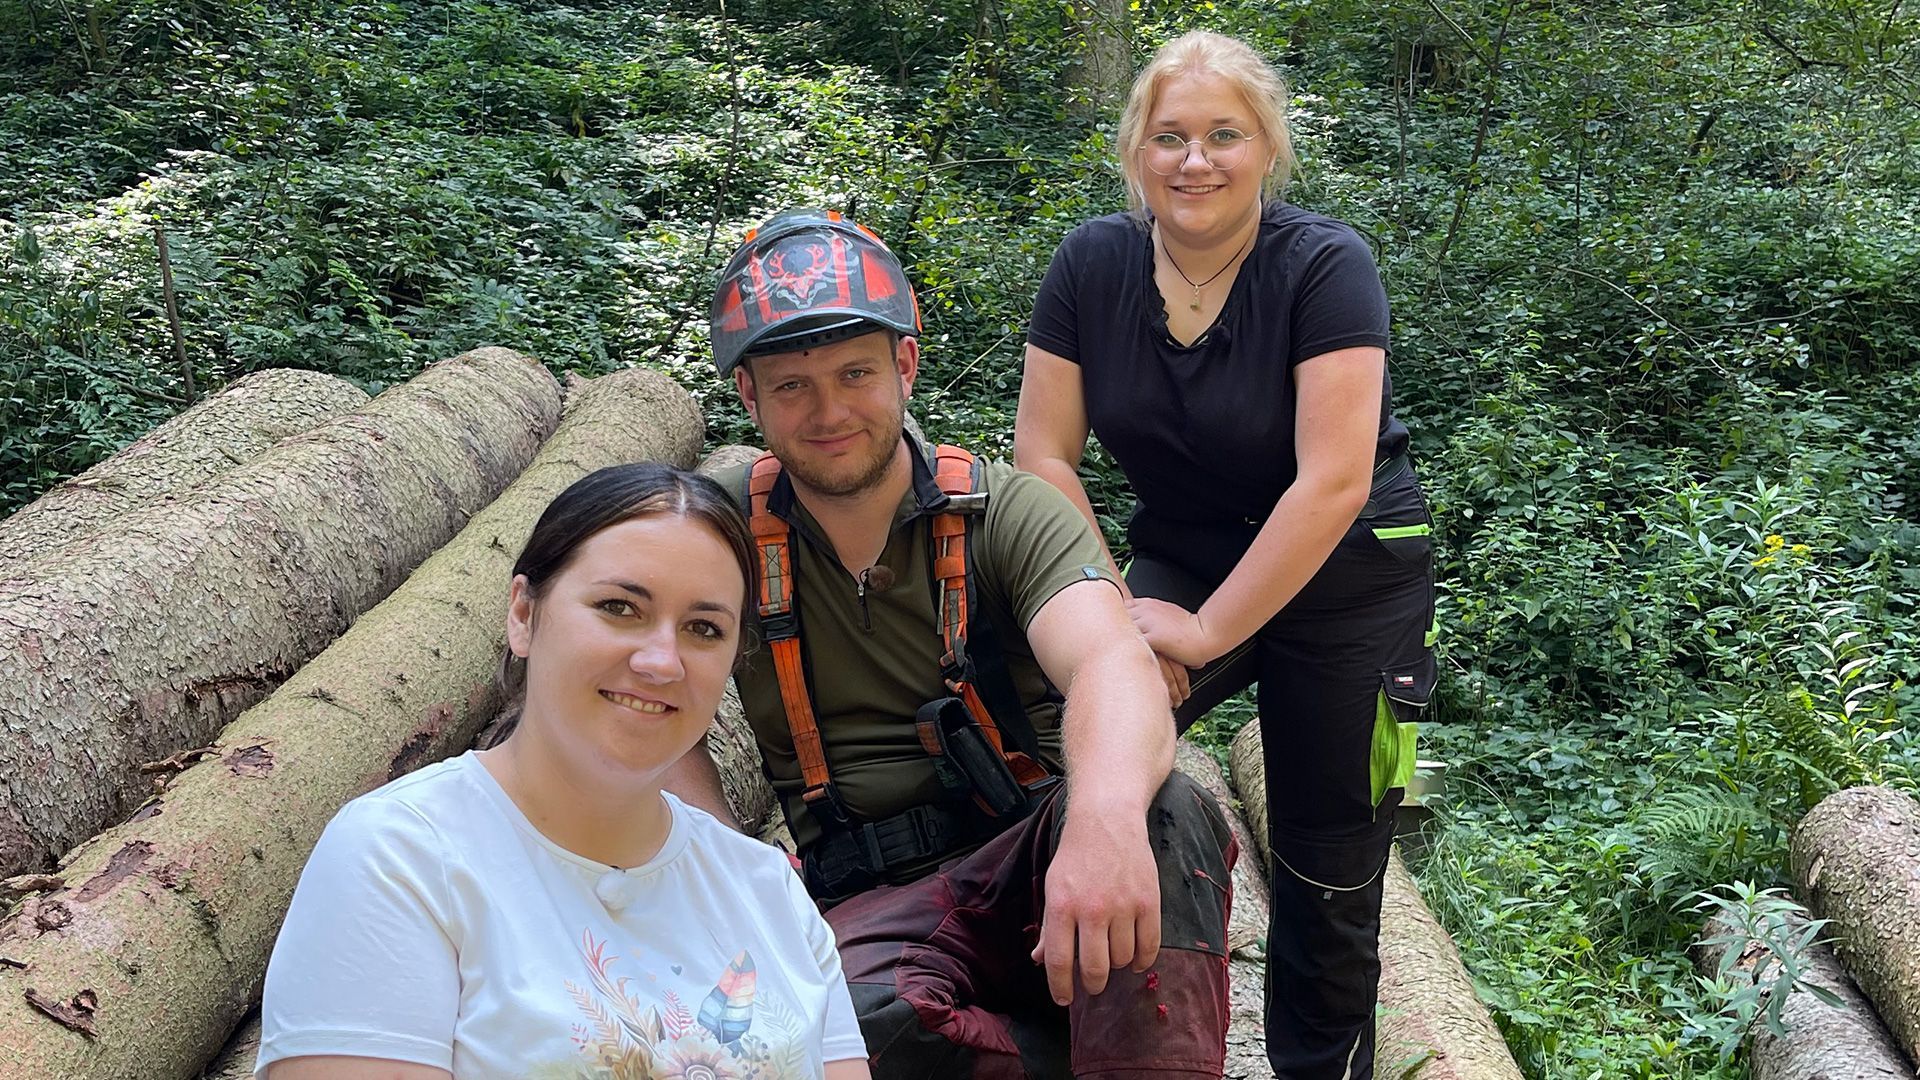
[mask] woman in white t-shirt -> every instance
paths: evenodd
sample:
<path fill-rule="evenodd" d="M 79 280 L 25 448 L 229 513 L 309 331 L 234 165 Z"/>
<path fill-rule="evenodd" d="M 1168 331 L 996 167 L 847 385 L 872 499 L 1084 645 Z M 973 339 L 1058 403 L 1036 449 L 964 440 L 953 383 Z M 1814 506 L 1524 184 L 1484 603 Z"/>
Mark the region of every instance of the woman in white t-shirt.
<path fill-rule="evenodd" d="M 504 745 L 432 765 L 353 801 L 330 823 L 305 869 L 268 969 L 257 1075 L 273 1080 L 867 1080 L 866 1055 L 831 934 L 781 852 L 732 831 L 661 790 L 661 775 L 707 731 L 740 646 L 751 564 L 751 540 L 733 502 L 711 480 L 661 464 L 604 468 L 570 487 L 543 513 L 514 569 L 507 626 L 507 680 L 526 689 L 520 723 Z"/>

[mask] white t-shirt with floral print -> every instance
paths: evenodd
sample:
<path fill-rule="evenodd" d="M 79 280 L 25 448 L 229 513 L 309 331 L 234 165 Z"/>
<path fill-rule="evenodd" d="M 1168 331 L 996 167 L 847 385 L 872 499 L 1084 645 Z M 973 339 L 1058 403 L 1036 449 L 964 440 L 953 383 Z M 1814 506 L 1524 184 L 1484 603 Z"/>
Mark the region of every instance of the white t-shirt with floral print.
<path fill-rule="evenodd" d="M 472 753 L 422 769 L 351 802 L 330 822 L 303 873 L 267 972 L 258 1073 L 286 1057 L 341 1054 L 395 1059 L 448 1069 L 461 1080 L 814 1080 L 827 1062 L 866 1056 L 831 933 L 781 851 L 739 834 L 667 794 L 673 824 L 661 852 L 643 866 L 620 872 L 568 852 L 539 833 Z"/>

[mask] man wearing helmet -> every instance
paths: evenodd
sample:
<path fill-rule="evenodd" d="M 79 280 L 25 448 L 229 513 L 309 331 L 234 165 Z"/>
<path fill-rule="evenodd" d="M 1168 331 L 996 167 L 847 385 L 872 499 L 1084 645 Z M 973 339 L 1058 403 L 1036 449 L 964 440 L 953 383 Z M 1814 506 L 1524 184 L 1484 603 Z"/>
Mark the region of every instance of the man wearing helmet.
<path fill-rule="evenodd" d="M 749 235 L 723 272 L 711 316 L 715 357 L 763 434 L 770 454 L 720 481 L 739 494 L 760 546 L 759 632 L 768 645 L 736 673 L 743 704 L 803 859 L 803 878 L 834 926 L 876 1077 L 1220 1077 L 1226 1021 L 1225 923 L 1233 839 L 1211 798 L 1171 767 L 1174 726 L 1158 664 L 1129 621 L 1096 539 L 1079 514 L 1046 482 L 951 447 L 929 448 L 902 431 L 906 401 L 918 372 L 920 318 L 902 267 L 876 235 L 832 213 L 808 210 L 780 214 Z M 726 816 L 712 760 L 698 747 L 681 766 L 674 790 Z"/>

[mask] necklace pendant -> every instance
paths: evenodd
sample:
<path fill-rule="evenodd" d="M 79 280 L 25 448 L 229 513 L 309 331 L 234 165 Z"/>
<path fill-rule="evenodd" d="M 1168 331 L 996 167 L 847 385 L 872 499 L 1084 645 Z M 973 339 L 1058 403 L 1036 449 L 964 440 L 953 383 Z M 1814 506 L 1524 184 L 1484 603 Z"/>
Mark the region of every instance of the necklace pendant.
<path fill-rule="evenodd" d="M 1198 300 L 1190 302 L 1189 306 L 1191 311 L 1198 312 L 1201 310 L 1201 305 Z"/>

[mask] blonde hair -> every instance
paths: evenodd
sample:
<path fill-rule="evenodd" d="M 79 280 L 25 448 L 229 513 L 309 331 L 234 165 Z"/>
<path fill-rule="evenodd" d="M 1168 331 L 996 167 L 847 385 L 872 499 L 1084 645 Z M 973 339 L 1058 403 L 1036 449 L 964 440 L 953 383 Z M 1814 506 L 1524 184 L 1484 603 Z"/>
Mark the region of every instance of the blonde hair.
<path fill-rule="evenodd" d="M 1125 178 L 1129 210 L 1144 213 L 1143 185 L 1137 151 L 1142 142 L 1149 113 L 1165 80 L 1189 74 L 1212 74 L 1234 85 L 1275 147 L 1271 167 L 1261 186 L 1268 197 L 1280 198 L 1296 165 L 1287 120 L 1287 86 L 1276 70 L 1251 47 L 1234 37 L 1198 30 L 1187 33 L 1163 45 L 1136 78 L 1120 118 L 1117 136 L 1121 167 Z"/>

